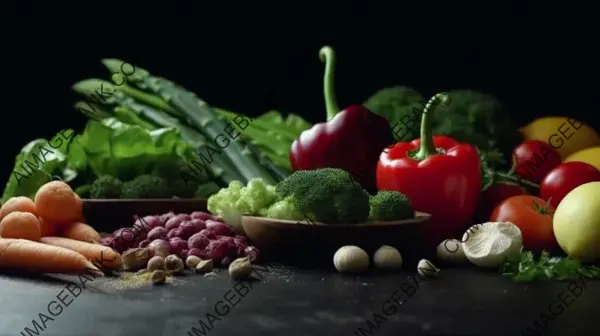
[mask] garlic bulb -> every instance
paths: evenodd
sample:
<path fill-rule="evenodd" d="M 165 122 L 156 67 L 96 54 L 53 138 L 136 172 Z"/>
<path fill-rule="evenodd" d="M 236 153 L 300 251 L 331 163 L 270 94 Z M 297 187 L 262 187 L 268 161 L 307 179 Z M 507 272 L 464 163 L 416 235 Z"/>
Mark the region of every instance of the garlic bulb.
<path fill-rule="evenodd" d="M 439 244 L 436 250 L 437 256 L 440 260 L 451 262 L 459 263 L 468 261 L 462 248 L 462 245 L 460 241 L 456 239 L 446 239 Z"/>
<path fill-rule="evenodd" d="M 339 249 L 335 253 L 333 258 L 333 262 L 335 267 L 338 271 L 343 273 L 356 272 L 360 272 L 368 268 L 370 262 L 368 254 L 364 250 L 359 247 L 355 246 L 344 246 Z"/>
<path fill-rule="evenodd" d="M 388 270 L 394 270 L 402 268 L 403 261 L 402 257 L 399 251 L 391 246 L 385 245 L 382 246 L 374 253 L 373 258 L 374 263 L 377 268 Z"/>
<path fill-rule="evenodd" d="M 465 255 L 470 262 L 480 267 L 496 267 L 502 265 L 507 258 L 519 253 L 522 247 L 522 235 L 520 229 L 515 225 L 509 222 L 487 222 L 487 223 L 475 225 L 468 229 L 463 236 L 462 243 L 463 250 Z"/>
<path fill-rule="evenodd" d="M 436 267 L 429 261 L 425 259 L 421 259 L 423 260 L 420 260 L 417 266 L 417 270 L 419 275 L 423 278 L 428 278 L 437 277 L 438 274 L 440 270 Z"/>

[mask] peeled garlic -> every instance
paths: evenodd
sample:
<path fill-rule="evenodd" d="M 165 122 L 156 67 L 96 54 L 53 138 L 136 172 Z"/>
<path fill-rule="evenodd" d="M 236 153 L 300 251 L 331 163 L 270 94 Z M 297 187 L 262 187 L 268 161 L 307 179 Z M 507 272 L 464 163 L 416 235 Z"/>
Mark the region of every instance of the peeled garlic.
<path fill-rule="evenodd" d="M 369 264 L 369 256 L 364 250 L 359 247 L 355 246 L 343 246 L 334 254 L 333 261 L 335 268 L 340 272 L 344 273 L 355 272 L 359 272 L 363 271 L 368 268 Z"/>
<path fill-rule="evenodd" d="M 439 244 L 436 250 L 437 256 L 441 260 L 450 262 L 454 262 L 458 263 L 467 261 L 467 259 L 462 248 L 462 245 L 460 241 L 456 239 L 446 239 Z"/>
<path fill-rule="evenodd" d="M 374 253 L 373 258 L 374 263 L 377 268 L 388 270 L 394 270 L 402 268 L 403 261 L 402 257 L 399 251 L 393 247 L 387 245 L 383 245 Z"/>
<path fill-rule="evenodd" d="M 477 266 L 484 267 L 496 267 L 502 265 L 507 258 L 511 256 L 519 253 L 522 247 L 522 235 L 520 229 L 514 224 L 507 222 L 488 222 L 483 224 L 479 224 L 472 227 L 463 235 L 462 244 L 464 253 L 468 260 Z"/>
<path fill-rule="evenodd" d="M 417 266 L 417 270 L 419 275 L 423 278 L 428 278 L 437 277 L 438 274 L 440 270 L 436 267 L 429 261 L 425 259 L 421 259 L 423 260 L 420 260 Z"/>

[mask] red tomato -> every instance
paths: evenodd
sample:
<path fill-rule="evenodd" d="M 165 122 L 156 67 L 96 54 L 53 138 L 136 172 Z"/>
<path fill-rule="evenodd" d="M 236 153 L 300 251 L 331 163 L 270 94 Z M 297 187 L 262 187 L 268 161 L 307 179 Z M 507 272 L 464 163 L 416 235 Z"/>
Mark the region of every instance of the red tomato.
<path fill-rule="evenodd" d="M 503 201 L 513 196 L 524 195 L 528 194 L 526 190 L 521 186 L 513 183 L 501 182 L 496 182 L 487 189 L 483 191 L 480 195 L 478 206 L 477 217 L 479 221 L 483 222 L 488 220 L 493 210 L 497 206 Z"/>
<path fill-rule="evenodd" d="M 553 232 L 553 215 L 555 208 L 540 198 L 529 195 L 522 195 L 520 196 L 514 196 L 505 200 L 495 208 L 489 220 L 492 222 L 510 222 L 518 226 L 521 231 L 523 239 L 523 248 L 538 252 L 542 250 L 553 251 L 559 247 Z"/>
<path fill-rule="evenodd" d="M 516 160 L 516 173 L 518 177 L 534 182 L 539 184 L 547 174 L 550 171 L 562 162 L 560 155 L 554 148 L 542 141 L 536 140 L 527 140 L 518 145 L 513 152 L 513 159 Z"/>
<path fill-rule="evenodd" d="M 582 162 L 571 162 L 563 163 L 548 173 L 540 185 L 540 197 L 546 200 L 550 200 L 551 206 L 552 204 L 556 208 L 563 198 L 572 190 L 581 185 L 589 182 L 600 181 L 600 171 L 592 165 Z"/>

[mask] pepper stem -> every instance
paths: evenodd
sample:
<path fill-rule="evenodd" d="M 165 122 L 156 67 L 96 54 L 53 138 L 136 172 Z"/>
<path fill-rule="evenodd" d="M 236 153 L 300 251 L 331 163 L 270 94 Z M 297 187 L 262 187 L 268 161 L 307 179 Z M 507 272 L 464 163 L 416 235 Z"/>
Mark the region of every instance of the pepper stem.
<path fill-rule="evenodd" d="M 431 123 L 434 117 L 430 116 L 441 103 L 446 103 L 448 97 L 444 94 L 438 93 L 429 100 L 426 105 L 422 114 L 422 117 L 420 131 L 420 148 L 418 152 L 413 155 L 413 158 L 417 160 L 423 160 L 432 155 L 439 154 L 433 141 L 432 127 Z"/>
<path fill-rule="evenodd" d="M 335 92 L 334 88 L 335 84 L 334 78 L 335 68 L 335 53 L 333 49 L 329 46 L 325 46 L 320 49 L 319 54 L 321 61 L 325 63 L 325 70 L 323 82 L 324 88 L 324 95 L 326 107 L 327 116 L 327 120 L 332 119 L 340 110 L 337 104 Z"/>

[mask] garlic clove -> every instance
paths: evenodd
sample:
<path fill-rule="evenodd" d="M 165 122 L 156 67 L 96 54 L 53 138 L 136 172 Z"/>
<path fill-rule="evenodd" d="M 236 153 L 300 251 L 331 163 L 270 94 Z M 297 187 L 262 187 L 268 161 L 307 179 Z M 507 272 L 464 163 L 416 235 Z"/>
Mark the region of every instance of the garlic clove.
<path fill-rule="evenodd" d="M 449 262 L 458 263 L 466 262 L 467 260 L 462 247 L 462 243 L 456 239 L 446 239 L 439 244 L 436 250 L 437 257 L 441 260 Z"/>
<path fill-rule="evenodd" d="M 344 246 L 337 250 L 333 258 L 333 262 L 335 267 L 339 272 L 344 273 L 354 273 L 363 271 L 368 268 L 370 263 L 368 254 L 364 250 L 357 246 Z"/>
<path fill-rule="evenodd" d="M 235 280 L 239 280 L 248 278 L 251 274 L 252 270 L 252 266 L 249 260 L 249 257 L 240 258 L 236 259 L 230 263 L 228 270 L 231 278 Z"/>
<path fill-rule="evenodd" d="M 488 222 L 473 226 L 463 235 L 462 244 L 463 250 L 465 255 L 470 262 L 480 267 L 496 267 L 502 265 L 508 257 L 512 256 L 519 253 L 522 247 L 522 237 L 520 229 L 514 224 L 507 222 Z"/>
<path fill-rule="evenodd" d="M 417 268 L 418 274 L 423 278 L 430 278 L 437 277 L 439 273 L 440 269 L 438 268 L 429 261 L 425 259 L 421 259 L 418 263 Z"/>
<path fill-rule="evenodd" d="M 392 246 L 384 245 L 379 248 L 373 255 L 373 261 L 376 267 L 381 269 L 388 270 L 396 270 L 401 268 L 403 263 L 402 257 L 399 251 Z"/>

